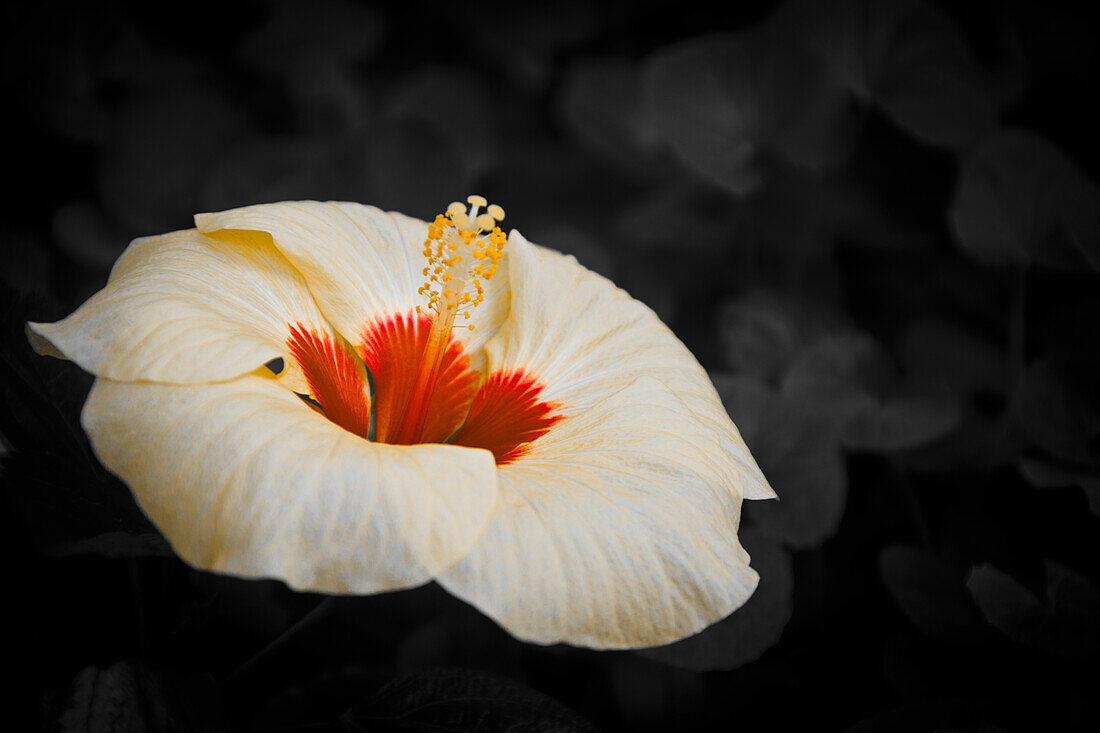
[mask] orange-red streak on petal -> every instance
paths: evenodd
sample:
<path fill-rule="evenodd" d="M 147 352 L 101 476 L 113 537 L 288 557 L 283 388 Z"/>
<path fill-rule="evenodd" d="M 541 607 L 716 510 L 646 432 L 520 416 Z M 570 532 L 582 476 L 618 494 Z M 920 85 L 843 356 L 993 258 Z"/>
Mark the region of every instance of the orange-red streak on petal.
<path fill-rule="evenodd" d="M 477 389 L 478 375 L 469 368 L 469 360 L 460 342 L 451 336 L 438 353 L 438 366 L 429 351 L 432 320 L 430 315 L 413 313 L 406 315 L 396 313 L 368 325 L 362 334 L 362 357 L 373 378 L 375 394 L 375 440 L 391 444 L 443 443 L 453 434 L 466 416 Z M 417 380 L 421 370 L 433 370 L 436 374 Z M 425 386 L 418 389 L 418 381 Z"/>
<path fill-rule="evenodd" d="M 513 462 L 527 453 L 532 442 L 543 435 L 564 417 L 553 412 L 561 407 L 555 403 L 540 400 L 539 396 L 545 387 L 523 370 L 497 371 L 488 377 L 475 396 L 466 420 L 451 442 L 457 445 L 488 449 L 494 454 L 498 466 Z"/>
<path fill-rule="evenodd" d="M 327 418 L 347 430 L 366 439 L 370 428 L 370 401 L 369 386 L 364 368 L 349 347 L 328 335 L 306 330 L 300 324 L 291 326 L 290 335 L 286 342 L 291 355 L 300 366 L 310 387 L 311 397 L 320 404 Z"/>

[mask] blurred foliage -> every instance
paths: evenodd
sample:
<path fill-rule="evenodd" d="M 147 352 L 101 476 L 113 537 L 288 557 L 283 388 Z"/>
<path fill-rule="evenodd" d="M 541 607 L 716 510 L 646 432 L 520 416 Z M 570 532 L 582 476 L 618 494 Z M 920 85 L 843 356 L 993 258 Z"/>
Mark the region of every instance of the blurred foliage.
<path fill-rule="evenodd" d="M 1098 65 L 1094 28 L 1060 4 L 845 0 L 730 3 L 716 9 L 642 1 L 624 11 L 568 0 L 549 6 L 386 5 L 338 0 L 305 4 L 258 1 L 156 10 L 137 4 L 3 6 L 3 83 L 12 107 L 6 170 L 16 184 L 5 199 L 0 428 L 7 546 L 18 631 L 37 639 L 26 659 L 24 710 L 59 730 L 593 730 L 743 729 L 1027 731 L 1088 729 L 1096 721 L 1100 484 L 1100 286 L 1100 147 L 1091 144 L 1100 120 L 1087 101 Z M 90 378 L 72 365 L 34 356 L 22 336 L 23 321 L 59 318 L 96 290 L 130 238 L 189 227 L 194 212 L 293 198 L 359 200 L 424 218 L 473 190 L 501 203 L 529 239 L 570 253 L 651 306 L 698 356 L 781 501 L 745 503 L 741 535 L 762 580 L 746 607 L 696 636 L 662 649 L 620 654 L 524 645 L 434 586 L 371 598 L 323 600 L 281 586 L 194 573 L 178 562 L 120 484 L 96 462 L 78 423 Z"/>

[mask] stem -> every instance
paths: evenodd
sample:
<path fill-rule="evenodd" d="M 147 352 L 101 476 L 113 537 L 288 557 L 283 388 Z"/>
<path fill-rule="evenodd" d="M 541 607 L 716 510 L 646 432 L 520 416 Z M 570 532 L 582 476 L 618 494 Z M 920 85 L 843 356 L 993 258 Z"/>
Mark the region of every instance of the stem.
<path fill-rule="evenodd" d="M 226 682 L 237 681 L 265 659 L 285 646 L 292 639 L 319 619 L 333 604 L 337 596 L 327 596 L 296 622 L 242 664 L 226 678 Z"/>
<path fill-rule="evenodd" d="M 148 649 L 148 630 L 142 584 L 140 576 L 140 571 L 136 557 L 128 557 L 127 562 L 131 585 L 132 595 L 135 609 L 137 641 L 140 655 L 143 659 L 147 657 Z"/>
<path fill-rule="evenodd" d="M 1026 352 L 1026 291 L 1028 270 L 1026 265 L 1020 267 L 1013 288 L 1010 307 L 1008 328 L 1009 332 L 1009 353 L 1012 381 L 1018 385 L 1022 379 L 1025 366 Z"/>

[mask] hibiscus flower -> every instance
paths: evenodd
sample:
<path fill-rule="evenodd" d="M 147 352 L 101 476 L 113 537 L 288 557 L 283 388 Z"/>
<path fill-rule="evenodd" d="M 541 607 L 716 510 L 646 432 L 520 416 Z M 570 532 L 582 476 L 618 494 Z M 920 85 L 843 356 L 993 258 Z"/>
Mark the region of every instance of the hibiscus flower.
<path fill-rule="evenodd" d="M 736 610 L 752 593 L 758 580 L 737 537 L 741 500 L 775 497 L 700 365 L 651 310 L 571 258 L 501 231 L 502 210 L 473 195 L 430 223 L 354 203 L 287 202 L 198 215 L 195 229 L 134 240 L 117 262 L 105 287 L 57 324 L 30 323 L 28 333 L 39 352 L 70 359 L 97 376 L 81 418 L 100 461 L 129 485 L 137 501 L 183 560 L 198 568 L 240 576 L 279 578 L 295 589 L 336 594 L 367 594 L 415 586 L 434 580 L 523 640 L 604 648 L 662 645 L 693 633 Z"/>

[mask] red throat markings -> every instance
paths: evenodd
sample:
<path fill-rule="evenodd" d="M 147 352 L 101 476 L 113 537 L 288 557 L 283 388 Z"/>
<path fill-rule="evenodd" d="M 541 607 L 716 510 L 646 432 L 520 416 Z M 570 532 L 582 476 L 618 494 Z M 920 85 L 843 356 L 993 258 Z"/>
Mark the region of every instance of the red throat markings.
<path fill-rule="evenodd" d="M 311 397 L 320 404 L 327 419 L 363 438 L 368 438 L 370 426 L 370 400 L 369 385 L 363 365 L 355 356 L 349 346 L 329 335 L 306 329 L 301 324 L 293 325 L 286 343 L 291 355 L 300 366 L 310 387 Z"/>
<path fill-rule="evenodd" d="M 457 445 L 485 448 L 493 452 L 497 465 L 510 464 L 527 453 L 532 441 L 543 435 L 563 417 L 559 414 L 554 414 L 560 405 L 539 400 L 539 395 L 545 387 L 523 370 L 495 371 L 485 380 L 474 399 L 467 418 L 451 442 Z"/>
<path fill-rule="evenodd" d="M 374 441 L 392 444 L 446 443 L 490 450 L 498 465 L 510 464 L 528 453 L 531 443 L 562 419 L 557 404 L 538 399 L 545 386 L 524 370 L 495 371 L 481 381 L 478 373 L 470 368 L 469 359 L 460 341 L 452 336 L 439 348 L 438 359 L 426 358 L 433 316 L 414 313 L 389 315 L 369 323 L 362 333 L 361 361 L 344 342 L 294 324 L 286 346 L 305 374 L 313 399 L 320 404 L 327 419 L 360 436 L 367 439 L 372 408 L 374 412 Z M 366 373 L 369 369 L 375 396 L 372 405 Z"/>
<path fill-rule="evenodd" d="M 477 374 L 469 369 L 469 360 L 459 341 L 451 336 L 445 347 L 434 379 L 420 379 L 422 370 L 433 366 L 424 363 L 432 324 L 431 315 L 414 313 L 406 315 L 396 313 L 367 325 L 362 335 L 362 358 L 374 381 L 376 400 L 376 441 L 393 444 L 444 443 L 454 432 L 465 418 L 477 388 Z M 418 382 L 427 382 L 426 389 L 417 389 Z"/>

